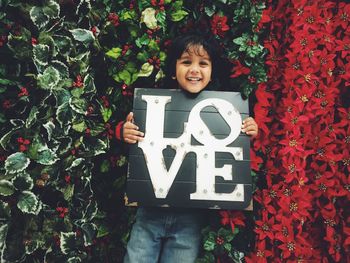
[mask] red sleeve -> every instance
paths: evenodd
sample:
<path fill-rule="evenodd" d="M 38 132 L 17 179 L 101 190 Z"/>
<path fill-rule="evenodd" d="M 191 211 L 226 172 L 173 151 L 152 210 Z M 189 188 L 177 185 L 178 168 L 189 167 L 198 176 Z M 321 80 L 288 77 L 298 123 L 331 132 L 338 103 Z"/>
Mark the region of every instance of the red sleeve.
<path fill-rule="evenodd" d="M 124 121 L 120 121 L 115 128 L 115 137 L 119 140 L 123 140 L 123 129 Z"/>

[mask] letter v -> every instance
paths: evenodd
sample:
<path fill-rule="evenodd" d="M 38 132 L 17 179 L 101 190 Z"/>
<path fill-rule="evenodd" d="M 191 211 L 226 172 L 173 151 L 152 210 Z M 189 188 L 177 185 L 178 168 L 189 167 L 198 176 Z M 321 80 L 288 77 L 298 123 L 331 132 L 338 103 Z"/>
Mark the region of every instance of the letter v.
<path fill-rule="evenodd" d="M 146 163 L 153 187 L 156 198 L 165 199 L 175 179 L 177 173 L 182 163 L 184 158 L 188 151 L 187 147 L 177 147 L 180 145 L 189 145 L 188 140 L 190 140 L 190 136 L 187 136 L 187 130 L 185 125 L 184 132 L 179 138 L 164 138 L 164 127 L 165 105 L 171 101 L 171 96 L 161 96 L 143 95 L 141 99 L 147 102 L 145 137 L 138 145 L 143 151 Z M 169 144 L 176 152 L 174 159 L 168 171 L 164 160 L 163 151 Z"/>

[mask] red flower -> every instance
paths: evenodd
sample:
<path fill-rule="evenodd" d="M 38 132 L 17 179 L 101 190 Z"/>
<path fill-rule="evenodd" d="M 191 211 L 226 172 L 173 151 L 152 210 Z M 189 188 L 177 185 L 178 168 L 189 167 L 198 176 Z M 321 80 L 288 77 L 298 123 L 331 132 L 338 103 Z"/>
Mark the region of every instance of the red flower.
<path fill-rule="evenodd" d="M 350 63 L 344 63 L 343 60 L 339 59 L 337 59 L 337 65 L 335 70 L 335 74 L 339 76 L 339 77 L 345 81 L 345 86 L 350 86 Z"/>
<path fill-rule="evenodd" d="M 337 39 L 335 40 L 336 46 L 334 50 L 335 51 L 340 51 L 341 53 L 341 58 L 343 59 L 347 57 L 350 53 L 350 37 L 348 36 L 346 36 L 342 39 Z"/>
<path fill-rule="evenodd" d="M 286 139 L 281 140 L 279 144 L 284 145 L 284 148 L 281 149 L 280 154 L 283 155 L 288 154 L 288 153 L 292 155 L 304 156 L 305 152 L 305 150 L 303 146 L 304 144 L 304 140 L 301 135 L 299 131 L 294 132 L 296 133 L 292 133 L 288 135 Z"/>
<path fill-rule="evenodd" d="M 273 254 L 271 251 L 266 248 L 266 243 L 263 239 L 262 241 L 257 242 L 256 250 L 257 251 L 252 254 L 246 257 L 245 258 L 246 262 L 249 263 L 267 263 L 272 262 L 271 259 L 269 259 Z M 279 262 L 278 260 L 274 260 L 275 263 Z"/>
<path fill-rule="evenodd" d="M 301 220 L 301 221 L 305 220 L 310 217 L 311 201 L 313 197 L 310 193 L 308 187 L 296 185 L 294 186 L 286 186 L 283 190 L 277 203 L 280 208 L 280 213 L 293 218 L 297 220 Z"/>
<path fill-rule="evenodd" d="M 241 75 L 248 75 L 250 73 L 250 69 L 247 67 L 243 66 L 239 60 L 235 60 L 233 63 L 234 65 L 232 70 L 234 73 L 229 76 L 232 78 L 233 78 L 237 77 Z"/>
<path fill-rule="evenodd" d="M 211 29 L 213 33 L 214 34 L 219 36 L 222 37 L 224 36 L 225 32 L 229 30 L 229 26 L 227 24 L 227 17 L 225 16 L 221 16 L 217 14 L 215 14 L 211 22 Z"/>
<path fill-rule="evenodd" d="M 299 28 L 298 29 L 307 31 L 312 32 L 318 31 L 322 22 L 322 18 L 321 14 L 322 10 L 319 6 L 319 2 L 315 2 L 313 3 L 309 3 L 313 5 L 309 6 L 304 6 L 303 11 L 302 18 L 298 20 L 298 22 L 294 26 Z"/>
<path fill-rule="evenodd" d="M 221 223 L 222 225 L 226 225 L 230 224 L 232 232 L 234 232 L 236 226 L 245 226 L 245 221 L 244 223 L 245 217 L 242 211 L 235 211 L 223 210 L 218 213 L 221 215 Z"/>
<path fill-rule="evenodd" d="M 338 8 L 339 12 L 337 17 L 337 21 L 341 27 L 345 30 L 346 30 L 350 21 L 350 5 L 343 2 L 341 3 L 340 3 Z"/>
<path fill-rule="evenodd" d="M 267 236 L 270 240 L 274 240 L 274 234 L 272 230 L 274 230 L 272 228 L 275 223 L 275 217 L 271 215 L 269 219 L 269 213 L 266 211 L 262 211 L 262 220 L 259 220 L 255 221 L 256 227 L 254 231 L 258 234 L 258 239 L 261 240 L 266 239 Z"/>

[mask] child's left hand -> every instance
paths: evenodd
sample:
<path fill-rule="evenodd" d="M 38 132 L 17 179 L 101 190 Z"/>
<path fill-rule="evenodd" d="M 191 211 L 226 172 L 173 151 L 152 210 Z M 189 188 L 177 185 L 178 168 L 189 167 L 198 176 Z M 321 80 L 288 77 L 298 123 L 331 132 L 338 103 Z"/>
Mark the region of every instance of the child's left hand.
<path fill-rule="evenodd" d="M 253 137 L 256 137 L 258 134 L 258 126 L 256 122 L 253 117 L 249 117 L 244 120 L 242 125 L 241 128 L 242 132 L 247 133 L 245 134 L 249 135 Z"/>

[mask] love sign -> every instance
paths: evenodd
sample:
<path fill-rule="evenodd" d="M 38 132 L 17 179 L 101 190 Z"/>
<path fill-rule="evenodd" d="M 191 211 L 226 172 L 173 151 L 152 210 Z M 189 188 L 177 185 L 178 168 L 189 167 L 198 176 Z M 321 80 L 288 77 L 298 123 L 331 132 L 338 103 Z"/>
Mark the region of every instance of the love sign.
<path fill-rule="evenodd" d="M 233 209 L 243 209 L 250 205 L 252 188 L 251 183 L 249 153 L 249 137 L 241 133 L 242 119 L 248 117 L 248 101 L 243 101 L 239 93 L 204 91 L 195 95 L 186 93 L 180 90 L 150 89 L 136 89 L 134 99 L 134 110 L 135 122 L 145 134 L 143 141 L 131 146 L 129 158 L 129 168 L 127 182 L 127 198 L 128 204 L 136 202 L 140 205 L 157 206 L 191 207 Z"/>

